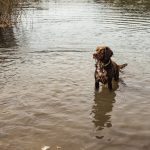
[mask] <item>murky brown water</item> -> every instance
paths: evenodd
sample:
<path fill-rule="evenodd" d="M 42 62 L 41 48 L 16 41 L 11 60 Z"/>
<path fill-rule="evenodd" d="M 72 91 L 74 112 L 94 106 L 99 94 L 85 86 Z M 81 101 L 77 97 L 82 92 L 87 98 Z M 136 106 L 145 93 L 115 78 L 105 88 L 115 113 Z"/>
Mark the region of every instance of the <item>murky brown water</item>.
<path fill-rule="evenodd" d="M 0 29 L 0 107 L 0 150 L 40 150 L 45 146 L 50 146 L 52 150 L 59 149 L 60 146 L 62 150 L 144 150 L 150 149 L 150 145 L 149 141 L 150 137 L 150 69 L 150 46 L 149 42 L 150 38 L 150 6 L 148 1 L 128 3 L 116 1 L 107 2 L 103 1 L 98 2 L 92 1 L 59 1 L 43 2 L 31 5 L 36 6 L 35 9 L 26 9 L 23 18 L 22 23 L 16 27 L 5 30 Z M 92 58 L 92 54 L 95 48 L 99 44 L 105 44 L 111 47 L 114 52 L 114 59 L 119 63 L 128 63 L 128 66 L 120 76 L 121 80 L 114 91 L 110 92 L 104 86 L 98 93 L 94 89 L 94 79 L 93 75 L 95 62 Z"/>

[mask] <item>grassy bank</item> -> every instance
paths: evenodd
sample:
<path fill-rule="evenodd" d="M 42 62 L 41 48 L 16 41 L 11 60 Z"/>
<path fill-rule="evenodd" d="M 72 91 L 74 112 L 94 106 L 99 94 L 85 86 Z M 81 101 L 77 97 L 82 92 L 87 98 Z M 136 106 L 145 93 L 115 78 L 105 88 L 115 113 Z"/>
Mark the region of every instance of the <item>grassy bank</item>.
<path fill-rule="evenodd" d="M 23 0 L 0 0 L 0 27 L 7 27 L 12 26 L 12 25 L 17 23 L 18 19 L 20 16 L 21 15 L 22 3 Z"/>

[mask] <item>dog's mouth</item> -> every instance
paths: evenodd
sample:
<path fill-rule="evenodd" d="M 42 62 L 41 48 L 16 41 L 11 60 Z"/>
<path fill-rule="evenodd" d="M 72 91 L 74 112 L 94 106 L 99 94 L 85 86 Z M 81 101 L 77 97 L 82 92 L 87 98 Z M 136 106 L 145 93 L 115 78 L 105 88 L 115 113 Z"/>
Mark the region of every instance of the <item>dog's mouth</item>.
<path fill-rule="evenodd" d="M 97 59 L 97 54 L 95 52 L 93 55 L 93 59 Z"/>
<path fill-rule="evenodd" d="M 102 60 L 104 58 L 102 56 L 96 53 L 93 54 L 93 59 Z"/>
<path fill-rule="evenodd" d="M 95 59 L 99 60 L 100 58 L 100 56 L 96 53 L 93 54 L 93 59 Z"/>

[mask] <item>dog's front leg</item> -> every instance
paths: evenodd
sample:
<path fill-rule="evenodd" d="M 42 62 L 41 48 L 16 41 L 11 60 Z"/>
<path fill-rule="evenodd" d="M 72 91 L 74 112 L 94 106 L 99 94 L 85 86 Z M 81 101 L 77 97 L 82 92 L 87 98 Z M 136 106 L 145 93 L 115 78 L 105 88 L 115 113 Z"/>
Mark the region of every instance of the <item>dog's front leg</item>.
<path fill-rule="evenodd" d="M 109 90 L 112 90 L 112 78 L 108 78 L 108 86 Z"/>
<path fill-rule="evenodd" d="M 99 80 L 97 76 L 98 76 L 98 73 L 96 69 L 95 71 L 95 75 L 94 73 L 95 79 L 95 89 L 98 90 L 99 88 Z"/>
<path fill-rule="evenodd" d="M 98 90 L 99 88 L 99 81 L 95 80 L 95 89 Z"/>

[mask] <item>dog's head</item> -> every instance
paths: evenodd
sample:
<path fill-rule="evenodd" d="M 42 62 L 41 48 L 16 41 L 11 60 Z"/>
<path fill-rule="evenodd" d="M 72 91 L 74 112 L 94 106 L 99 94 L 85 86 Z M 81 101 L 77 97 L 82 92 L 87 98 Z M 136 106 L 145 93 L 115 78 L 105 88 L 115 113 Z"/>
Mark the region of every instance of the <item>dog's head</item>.
<path fill-rule="evenodd" d="M 107 46 L 98 46 L 96 49 L 96 53 L 93 54 L 93 58 L 97 60 L 99 60 L 103 62 L 105 62 L 109 61 L 112 55 L 113 55 L 113 51 Z"/>

